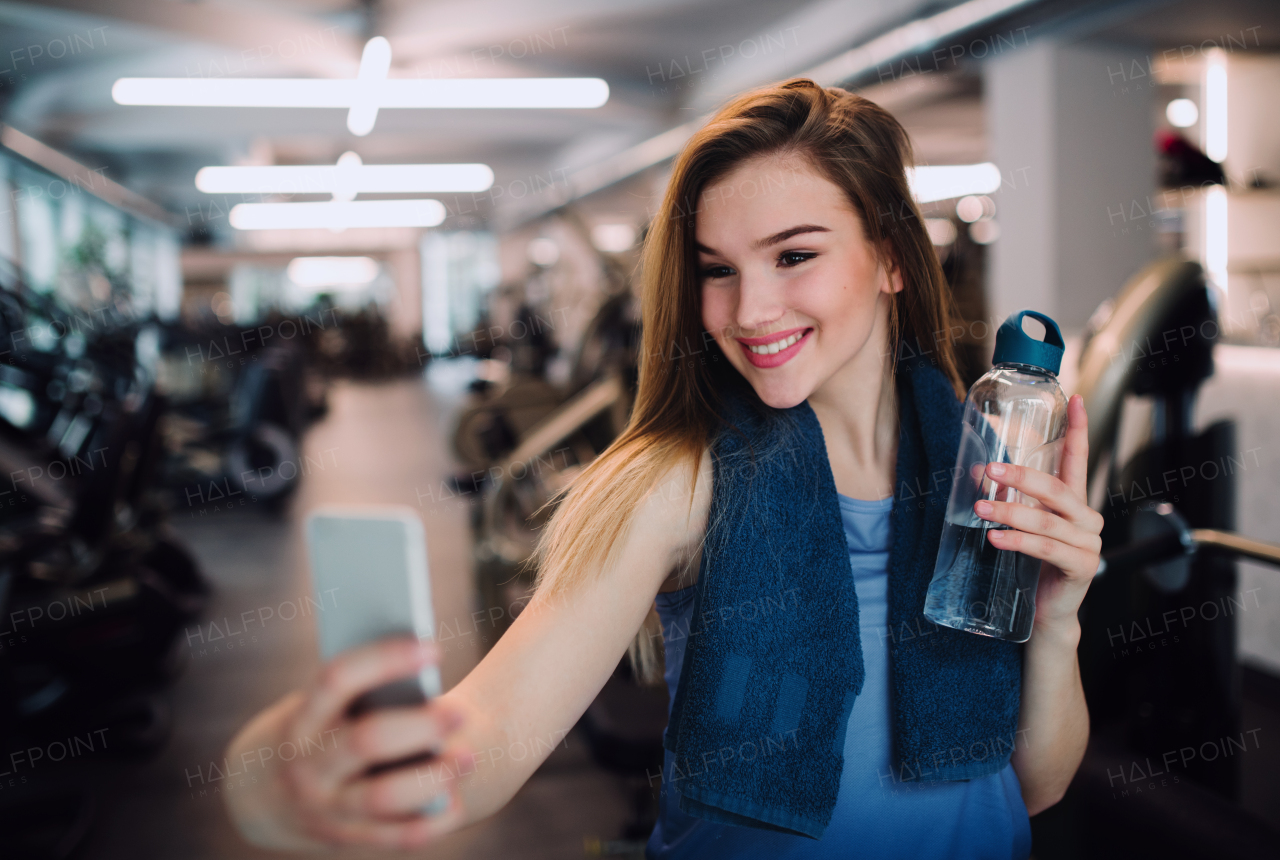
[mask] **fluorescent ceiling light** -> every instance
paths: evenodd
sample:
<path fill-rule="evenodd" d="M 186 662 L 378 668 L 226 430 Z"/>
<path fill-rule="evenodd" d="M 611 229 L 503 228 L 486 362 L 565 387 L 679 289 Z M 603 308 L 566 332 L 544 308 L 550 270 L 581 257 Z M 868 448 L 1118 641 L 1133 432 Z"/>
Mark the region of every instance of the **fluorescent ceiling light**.
<path fill-rule="evenodd" d="M 1228 264 L 1229 258 L 1228 202 L 1226 189 L 1219 185 L 1215 185 L 1207 189 L 1204 196 L 1204 238 L 1203 242 L 1204 254 L 1204 267 L 1209 273 L 1212 279 L 1225 291 L 1227 287 Z"/>
<path fill-rule="evenodd" d="M 537 265 L 547 267 L 554 265 L 560 259 L 560 249 L 555 240 L 548 237 L 536 237 L 529 242 L 526 249 L 528 259 Z"/>
<path fill-rule="evenodd" d="M 337 165 L 264 166 L 212 166 L 202 168 L 196 175 L 195 184 L 200 191 L 209 193 L 280 194 L 326 193 L 341 197 L 363 193 L 450 193 L 483 191 L 493 186 L 493 171 L 486 165 L 479 163 L 363 165 L 354 153 L 346 153 Z"/>
<path fill-rule="evenodd" d="M 111 88 L 114 102 L 123 105 L 222 107 L 337 108 L 348 109 L 348 129 L 357 136 L 367 135 L 373 128 L 380 108 L 443 108 L 468 109 L 491 108 L 596 108 L 607 102 L 609 85 L 599 78 L 387 79 L 391 61 L 391 47 L 385 38 L 376 37 L 366 42 L 356 79 L 229 78 L 119 78 Z"/>
<path fill-rule="evenodd" d="M 1211 159 L 1221 164 L 1227 157 L 1227 82 L 1226 56 L 1222 49 L 1214 48 L 1207 52 L 1206 57 L 1204 91 L 1204 121 L 1203 130 L 1205 154 Z"/>
<path fill-rule="evenodd" d="M 994 220 L 980 220 L 969 225 L 968 231 L 972 240 L 976 243 L 984 245 L 992 244 L 999 238 L 1000 230 L 998 223 Z"/>
<path fill-rule="evenodd" d="M 914 197 L 919 204 L 972 195 L 988 194 L 998 190 L 1001 184 L 1001 176 L 998 168 L 992 162 L 969 165 L 921 166 L 907 169 L 907 177 Z"/>
<path fill-rule="evenodd" d="M 360 81 L 352 80 L 261 78 L 120 78 L 112 87 L 113 101 L 122 105 L 305 108 L 349 108 L 362 102 Z M 606 103 L 610 91 L 606 82 L 598 78 L 487 78 L 481 79 L 389 79 L 367 88 L 380 108 L 596 108 Z"/>
<path fill-rule="evenodd" d="M 375 124 L 379 108 L 377 100 L 376 87 L 387 78 L 391 62 L 391 49 L 388 41 L 383 37 L 374 37 L 369 40 L 364 47 L 356 79 L 359 92 L 357 101 L 349 108 L 347 123 L 349 131 L 358 136 L 365 136 L 371 132 Z"/>
<path fill-rule="evenodd" d="M 349 228 L 370 227 L 433 227 L 443 222 L 446 214 L 445 208 L 438 200 L 418 199 L 419 200 L 343 201 L 299 203 L 241 203 L 232 208 L 229 214 L 229 221 L 232 227 L 242 230 L 289 229 L 329 229 L 337 231 Z"/>
<path fill-rule="evenodd" d="M 1173 126 L 1181 128 L 1187 128 L 1195 125 L 1199 118 L 1199 113 L 1196 103 L 1186 98 L 1179 98 L 1170 101 L 1166 107 L 1166 117 Z"/>
<path fill-rule="evenodd" d="M 986 195 L 969 195 L 960 199 L 956 205 L 956 216 L 966 223 L 972 223 L 993 218 L 996 212 L 994 201 Z"/>
<path fill-rule="evenodd" d="M 936 247 L 943 247 L 953 244 L 957 236 L 956 226 L 948 218 L 924 218 L 924 224 L 932 244 Z"/>
<path fill-rule="evenodd" d="M 299 257 L 292 260 L 287 267 L 287 275 L 292 282 L 303 287 L 320 287 L 334 285 L 362 285 L 370 283 L 377 277 L 379 266 L 371 257 L 360 257 Z"/>
<path fill-rule="evenodd" d="M 600 251 L 615 253 L 623 252 L 633 247 L 636 239 L 636 230 L 631 224 L 623 223 L 606 223 L 597 225 L 591 229 L 591 237 L 593 245 Z"/>

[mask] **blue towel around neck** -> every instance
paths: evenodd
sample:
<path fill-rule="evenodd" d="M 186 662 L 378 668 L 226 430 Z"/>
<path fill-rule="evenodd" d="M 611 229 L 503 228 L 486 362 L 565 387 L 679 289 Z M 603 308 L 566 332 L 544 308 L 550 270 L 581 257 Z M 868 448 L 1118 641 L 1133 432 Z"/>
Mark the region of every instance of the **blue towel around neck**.
<path fill-rule="evenodd" d="M 686 651 L 665 742 L 674 755 L 672 784 L 683 812 L 710 820 L 821 838 L 835 807 L 842 769 L 846 725 L 864 678 L 857 601 L 836 489 L 819 421 L 806 401 L 785 411 L 766 407 L 746 384 L 723 392 L 724 422 L 712 440 L 713 480 L 711 507 Z M 923 617 L 924 599 L 933 571 L 960 438 L 961 405 L 945 375 L 925 359 L 897 364 L 899 432 L 888 578 L 888 603 L 894 778 L 907 782 L 968 779 L 1000 771 L 1013 753 L 1019 709 L 1022 645 L 937 626 Z"/>

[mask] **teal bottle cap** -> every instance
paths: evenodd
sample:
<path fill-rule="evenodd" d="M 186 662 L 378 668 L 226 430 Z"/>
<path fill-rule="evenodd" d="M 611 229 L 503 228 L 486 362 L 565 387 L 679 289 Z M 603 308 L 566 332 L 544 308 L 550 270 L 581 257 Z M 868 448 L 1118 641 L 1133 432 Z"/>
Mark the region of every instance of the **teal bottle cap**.
<path fill-rule="evenodd" d="M 1065 349 L 1065 344 L 1059 328 L 1055 321 L 1045 314 L 1029 309 L 1016 312 L 1008 317 L 998 329 L 992 363 L 996 365 L 1004 363 L 1021 364 L 1041 369 L 1053 375 L 1058 374 Z M 1023 319 L 1029 316 L 1039 321 L 1045 326 L 1044 341 L 1035 340 L 1023 330 Z"/>

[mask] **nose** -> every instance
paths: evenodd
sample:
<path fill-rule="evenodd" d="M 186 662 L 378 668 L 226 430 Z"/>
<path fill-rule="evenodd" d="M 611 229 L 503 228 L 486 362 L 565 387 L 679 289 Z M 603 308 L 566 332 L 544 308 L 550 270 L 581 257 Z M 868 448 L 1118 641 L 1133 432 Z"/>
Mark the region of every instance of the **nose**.
<path fill-rule="evenodd" d="M 785 289 L 777 280 L 761 273 L 743 271 L 739 276 L 738 301 L 735 321 L 741 332 L 748 334 L 753 334 L 772 327 L 786 315 L 789 308 L 785 301 Z"/>

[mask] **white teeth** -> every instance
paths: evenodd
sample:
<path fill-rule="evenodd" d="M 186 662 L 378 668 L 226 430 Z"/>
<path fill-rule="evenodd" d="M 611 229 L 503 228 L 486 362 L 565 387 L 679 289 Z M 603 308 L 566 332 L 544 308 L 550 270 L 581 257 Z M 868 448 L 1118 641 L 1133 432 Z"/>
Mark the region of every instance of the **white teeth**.
<path fill-rule="evenodd" d="M 748 347 L 754 354 L 764 355 L 775 354 L 780 351 L 787 348 L 795 343 L 804 335 L 803 331 L 792 335 L 784 339 L 768 344 Z"/>

